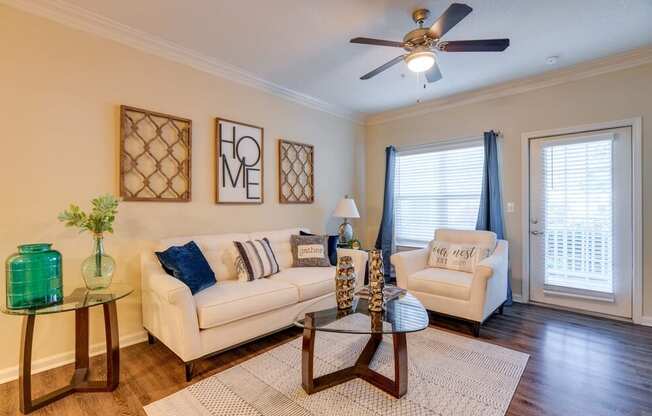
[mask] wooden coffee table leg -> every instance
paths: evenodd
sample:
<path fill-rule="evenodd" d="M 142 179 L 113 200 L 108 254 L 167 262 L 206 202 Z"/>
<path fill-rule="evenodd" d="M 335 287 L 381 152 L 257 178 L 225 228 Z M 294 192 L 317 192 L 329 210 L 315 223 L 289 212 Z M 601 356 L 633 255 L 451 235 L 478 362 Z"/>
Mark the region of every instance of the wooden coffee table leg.
<path fill-rule="evenodd" d="M 309 330 L 304 328 L 302 358 L 302 386 L 309 395 L 359 377 L 378 388 L 399 399 L 406 394 L 408 381 L 406 333 L 393 334 L 394 366 L 394 381 L 387 377 L 369 368 L 372 359 L 382 341 L 382 334 L 372 334 L 356 362 L 353 366 L 345 368 L 329 374 L 314 378 L 314 352 L 315 330 Z"/>
<path fill-rule="evenodd" d="M 315 330 L 313 329 L 304 328 L 303 332 L 302 351 L 302 388 L 309 394 L 314 393 L 314 379 L 313 374 L 315 334 Z M 306 314 L 305 321 L 306 327 L 312 327 L 312 317 L 310 314 Z"/>
<path fill-rule="evenodd" d="M 394 333 L 393 338 L 394 361 L 395 377 L 394 381 L 395 387 L 395 391 L 394 396 L 400 398 L 407 392 L 408 378 L 407 346 L 406 333 Z"/>

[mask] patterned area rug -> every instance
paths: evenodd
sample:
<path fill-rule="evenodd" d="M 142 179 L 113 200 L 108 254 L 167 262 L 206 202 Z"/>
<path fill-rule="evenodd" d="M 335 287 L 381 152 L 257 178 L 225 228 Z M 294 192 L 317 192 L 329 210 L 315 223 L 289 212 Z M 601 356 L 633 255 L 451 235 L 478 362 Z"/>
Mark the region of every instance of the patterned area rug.
<path fill-rule="evenodd" d="M 396 399 L 362 380 L 356 379 L 312 395 L 307 395 L 301 387 L 301 339 L 296 339 L 204 380 L 145 407 L 148 416 L 178 416 L 250 415 L 255 416 L 301 415 L 369 416 L 374 415 L 477 415 L 488 416 L 505 414 L 529 358 L 527 354 L 430 328 L 408 335 L 408 392 L 402 399 Z M 321 332 L 317 332 L 315 347 L 315 375 L 319 376 L 353 364 L 364 347 L 369 336 Z M 393 378 L 393 353 L 391 336 L 385 336 L 371 364 L 372 369 Z M 362 316 L 351 315 L 345 319 L 366 319 Z"/>

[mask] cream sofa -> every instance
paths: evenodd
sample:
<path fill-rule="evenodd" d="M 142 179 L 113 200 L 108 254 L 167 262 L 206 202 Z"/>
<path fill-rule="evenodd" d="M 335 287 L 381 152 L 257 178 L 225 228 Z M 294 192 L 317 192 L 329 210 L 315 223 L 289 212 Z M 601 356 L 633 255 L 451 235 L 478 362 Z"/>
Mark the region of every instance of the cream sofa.
<path fill-rule="evenodd" d="M 474 335 L 479 336 L 480 325 L 497 309 L 502 314 L 502 307 L 507 298 L 508 260 L 508 242 L 504 240 L 497 240 L 495 232 L 440 229 L 435 232 L 435 240 L 456 243 L 480 244 L 495 247 L 492 255 L 479 262 L 473 273 L 437 268 L 431 268 L 427 265 L 431 243 L 424 249 L 400 252 L 391 256 L 391 262 L 395 268 L 398 286 L 406 289 L 421 301 L 426 309 L 439 313 L 464 319 L 472 322 Z"/>
<path fill-rule="evenodd" d="M 160 242 L 161 249 L 194 241 L 198 244 L 216 276 L 217 284 L 192 296 L 188 286 L 165 272 L 152 252 L 146 252 L 141 255 L 142 303 L 143 324 L 149 335 L 150 343 L 156 338 L 166 345 L 185 363 L 187 380 L 191 380 L 195 361 L 291 326 L 296 316 L 310 304 L 334 293 L 335 267 L 318 267 L 292 268 L 290 236 L 306 229 L 295 228 L 274 231 L 236 234 L 201 235 L 167 239 Z M 280 267 L 280 273 L 250 282 L 238 282 L 234 264 L 237 253 L 233 242 L 265 238 L 269 239 Z M 360 275 L 355 285 L 361 287 L 368 253 L 358 250 L 338 249 L 338 256 L 348 255 L 353 258 L 355 269 Z"/>

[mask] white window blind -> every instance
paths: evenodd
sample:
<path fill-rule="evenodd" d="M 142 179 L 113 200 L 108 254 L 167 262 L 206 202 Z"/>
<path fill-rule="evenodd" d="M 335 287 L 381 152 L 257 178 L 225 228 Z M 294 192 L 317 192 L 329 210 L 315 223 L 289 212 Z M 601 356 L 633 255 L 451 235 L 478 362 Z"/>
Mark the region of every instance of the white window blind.
<path fill-rule="evenodd" d="M 400 246 L 423 247 L 433 239 L 434 230 L 441 228 L 475 229 L 481 193 L 484 157 L 483 141 L 479 139 L 450 146 L 434 146 L 422 151 L 399 152 L 397 156 L 395 184 L 395 222 L 396 244 Z"/>
<path fill-rule="evenodd" d="M 544 209 L 545 239 L 545 284 L 554 286 L 613 293 L 612 267 L 613 257 L 613 240 L 612 139 L 606 139 L 560 145 L 551 145 L 543 148 Z"/>

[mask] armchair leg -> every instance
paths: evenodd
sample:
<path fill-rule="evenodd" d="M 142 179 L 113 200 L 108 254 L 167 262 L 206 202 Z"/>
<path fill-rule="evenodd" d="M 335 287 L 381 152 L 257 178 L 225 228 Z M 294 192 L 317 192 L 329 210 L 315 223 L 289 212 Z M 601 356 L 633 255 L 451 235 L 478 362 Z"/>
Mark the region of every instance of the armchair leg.
<path fill-rule="evenodd" d="M 190 362 L 188 362 L 184 363 L 185 367 L 185 374 L 186 382 L 190 382 L 192 380 L 194 367 L 194 362 L 192 361 Z"/>
<path fill-rule="evenodd" d="M 500 304 L 502 305 L 498 308 L 498 313 L 501 315 L 505 314 L 504 313 L 504 304 Z"/>
<path fill-rule="evenodd" d="M 148 344 L 150 345 L 154 344 L 156 339 L 155 338 L 151 333 L 147 332 L 147 334 Z"/>
<path fill-rule="evenodd" d="M 479 322 L 473 322 L 472 324 L 472 328 L 473 336 L 477 338 L 480 334 L 480 329 L 481 323 Z"/>

